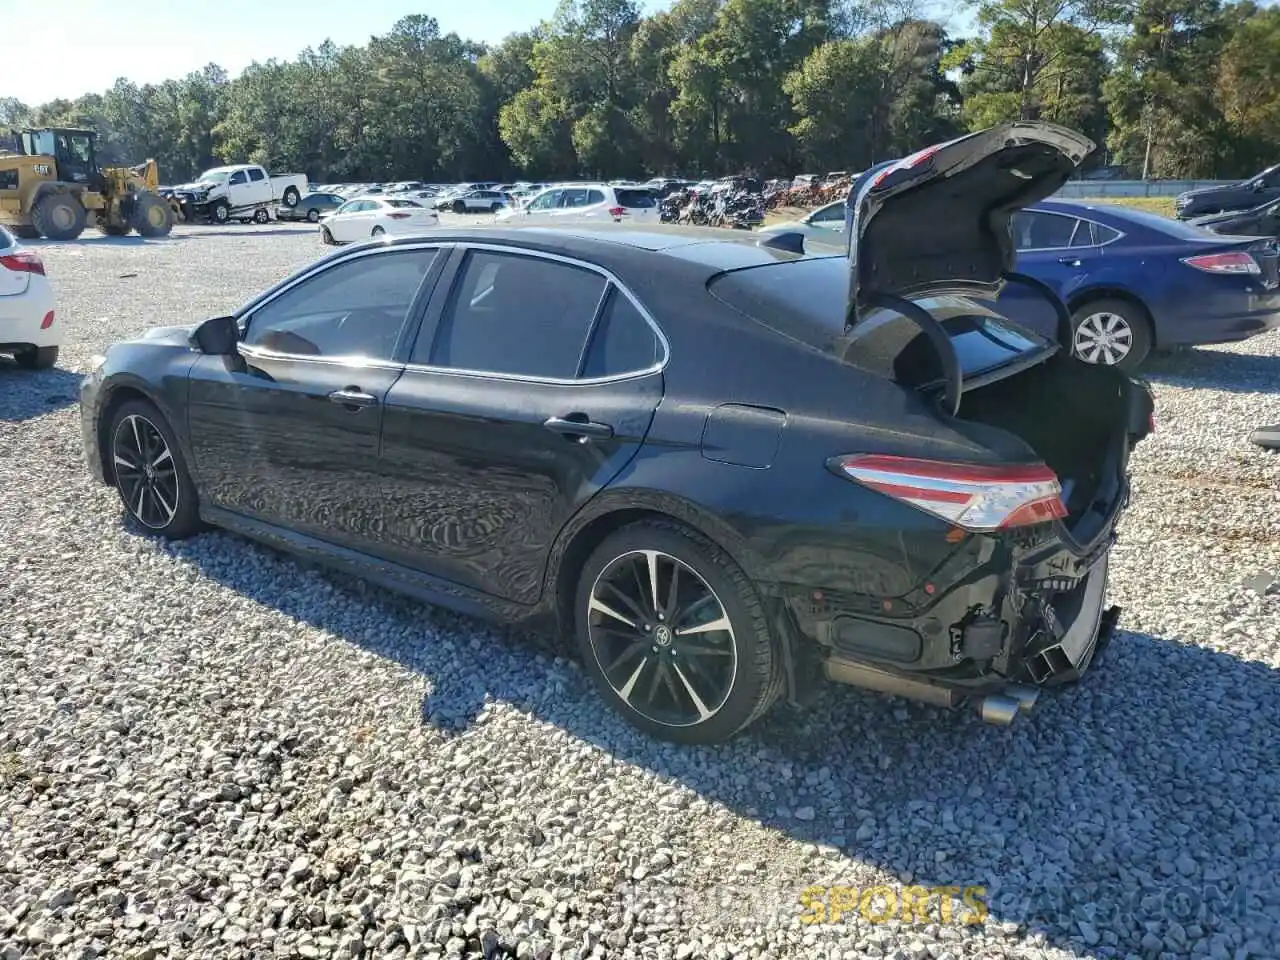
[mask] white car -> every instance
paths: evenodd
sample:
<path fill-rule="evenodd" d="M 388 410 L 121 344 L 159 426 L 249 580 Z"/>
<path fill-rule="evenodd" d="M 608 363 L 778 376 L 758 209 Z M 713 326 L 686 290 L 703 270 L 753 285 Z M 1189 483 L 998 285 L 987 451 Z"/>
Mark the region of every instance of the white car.
<path fill-rule="evenodd" d="M 543 191 L 518 208 L 505 208 L 497 213 L 497 221 L 537 219 L 605 220 L 637 224 L 655 224 L 660 222 L 659 204 L 655 193 L 650 189 L 638 187 L 618 187 L 597 183 L 558 185 Z"/>
<path fill-rule="evenodd" d="M 805 237 L 806 245 L 817 244 L 841 250 L 845 247 L 844 233 L 846 204 L 845 200 L 839 200 L 817 208 L 799 220 L 775 224 L 760 229 L 760 234 L 773 235 L 784 233 L 800 233 Z"/>
<path fill-rule="evenodd" d="M 53 291 L 47 279 L 43 262 L 37 253 L 22 246 L 10 232 L 0 225 L 0 352 L 12 353 L 18 366 L 27 369 L 46 369 L 55 365 L 63 338 L 61 326 L 56 317 Z"/>
<path fill-rule="evenodd" d="M 329 215 L 322 217 L 320 229 L 322 241 L 327 244 L 351 243 L 390 234 L 413 234 L 439 225 L 439 218 L 436 212 L 415 201 L 394 197 L 371 197 L 367 196 L 348 201 Z"/>

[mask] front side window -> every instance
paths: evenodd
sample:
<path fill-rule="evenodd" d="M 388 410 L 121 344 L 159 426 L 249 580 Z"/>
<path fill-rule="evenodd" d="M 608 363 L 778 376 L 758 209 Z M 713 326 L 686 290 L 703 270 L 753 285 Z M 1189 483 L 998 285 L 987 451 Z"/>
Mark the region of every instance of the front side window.
<path fill-rule="evenodd" d="M 588 190 L 579 188 L 571 188 L 563 191 L 560 206 L 564 208 L 576 208 L 588 205 Z"/>
<path fill-rule="evenodd" d="M 533 199 L 528 205 L 527 209 L 540 211 L 552 209 L 557 206 L 562 191 L 554 190 L 550 190 Z"/>
<path fill-rule="evenodd" d="M 341 262 L 306 280 L 256 309 L 249 318 L 244 344 L 290 355 L 313 357 L 356 357 L 389 361 L 414 299 L 435 257 L 435 249 L 415 249 L 379 253 Z"/>
<path fill-rule="evenodd" d="M 485 251 L 471 251 L 453 286 L 427 359 L 421 359 L 427 345 L 420 343 L 414 353 L 414 362 L 469 371 L 559 379 L 575 378 L 589 328 L 597 312 L 607 282 L 592 270 L 538 257 Z"/>
<path fill-rule="evenodd" d="M 231 176 L 229 182 L 230 185 L 238 185 L 245 184 L 247 181 L 246 173 L 243 171 L 236 171 Z"/>

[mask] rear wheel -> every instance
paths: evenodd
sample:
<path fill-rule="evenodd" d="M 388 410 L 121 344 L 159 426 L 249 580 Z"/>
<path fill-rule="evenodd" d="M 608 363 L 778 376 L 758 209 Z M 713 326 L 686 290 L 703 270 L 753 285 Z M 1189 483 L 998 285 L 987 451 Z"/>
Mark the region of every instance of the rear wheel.
<path fill-rule="evenodd" d="M 268 211 L 264 208 L 260 208 L 254 212 L 253 222 L 259 224 L 269 224 L 270 218 Z"/>
<path fill-rule="evenodd" d="M 50 240 L 61 241 L 76 240 L 85 228 L 87 216 L 86 210 L 73 195 L 65 193 L 45 195 L 36 205 L 31 214 L 32 224 L 39 233 Z"/>
<path fill-rule="evenodd" d="M 109 428 L 109 453 L 116 486 L 125 507 L 132 517 L 149 531 L 171 539 L 181 539 L 198 531 L 200 527 L 196 489 L 172 430 L 158 410 L 148 402 L 138 400 L 125 403 L 114 413 Z"/>
<path fill-rule="evenodd" d="M 42 370 L 54 367 L 59 356 L 59 349 L 56 345 L 49 347 L 31 347 L 15 352 L 14 357 L 16 363 L 20 368 L 30 370 Z"/>
<path fill-rule="evenodd" d="M 318 209 L 313 208 L 307 211 L 307 220 L 312 223 L 319 222 L 320 214 Z"/>
<path fill-rule="evenodd" d="M 132 217 L 132 224 L 140 236 L 151 238 L 167 236 L 171 231 L 174 224 L 174 213 L 168 202 L 162 197 L 152 194 L 141 194 L 135 199 Z"/>
<path fill-rule="evenodd" d="M 682 743 L 712 743 L 726 740 L 763 715 L 777 698 L 781 687 L 780 666 L 759 594 L 740 568 L 721 549 L 690 530 L 660 521 L 646 521 L 625 527 L 607 538 L 592 554 L 581 571 L 575 601 L 575 628 L 584 663 L 605 699 L 633 725 L 656 737 Z"/>
<path fill-rule="evenodd" d="M 1131 371 L 1141 364 L 1150 352 L 1153 338 L 1149 318 L 1139 306 L 1123 300 L 1097 300 L 1086 304 L 1075 311 L 1072 318 L 1073 336 L 1071 348 L 1074 356 L 1088 363 L 1114 366 Z"/>

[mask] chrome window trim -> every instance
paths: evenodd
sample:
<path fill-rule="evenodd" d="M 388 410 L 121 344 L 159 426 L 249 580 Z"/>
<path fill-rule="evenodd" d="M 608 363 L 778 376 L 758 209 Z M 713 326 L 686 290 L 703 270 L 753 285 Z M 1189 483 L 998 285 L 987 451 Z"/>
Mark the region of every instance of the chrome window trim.
<path fill-rule="evenodd" d="M 364 369 L 369 368 L 387 370 L 401 370 L 406 365 L 392 360 L 384 360 L 348 355 L 333 357 L 313 356 L 285 353 L 237 342 L 237 353 L 248 359 L 282 362 L 293 362 L 330 365 L 356 369 Z"/>
<path fill-rule="evenodd" d="M 1072 218 L 1080 223 L 1088 223 L 1092 226 L 1099 227 L 1113 232 L 1117 235 L 1099 244 L 1090 244 L 1079 246 L 1062 246 L 1019 248 L 1015 248 L 1015 254 L 1027 253 L 1101 249 L 1123 238 L 1128 234 L 1111 226 L 1081 215 L 1059 211 L 1028 208 L 1017 212 L 1021 213 Z M 1073 230 L 1072 238 L 1078 229 L 1078 225 Z"/>
<path fill-rule="evenodd" d="M 410 362 L 405 364 L 405 371 L 427 373 L 483 379 L 555 385 L 594 385 L 636 379 L 663 371 L 670 360 L 670 346 L 664 332 L 642 302 L 610 271 L 596 264 L 549 252 L 495 243 L 460 241 L 455 245 L 464 251 L 481 250 L 534 257 L 592 271 L 614 285 L 627 298 L 648 324 L 656 337 L 661 348 L 661 357 L 657 362 L 643 369 L 600 377 L 558 378 L 440 366 Z"/>

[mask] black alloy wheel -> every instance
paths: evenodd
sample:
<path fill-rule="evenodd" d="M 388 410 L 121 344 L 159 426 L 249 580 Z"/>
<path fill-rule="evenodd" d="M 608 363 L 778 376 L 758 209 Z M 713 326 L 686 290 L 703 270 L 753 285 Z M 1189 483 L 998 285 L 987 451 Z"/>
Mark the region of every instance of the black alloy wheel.
<path fill-rule="evenodd" d="M 147 402 L 131 401 L 117 410 L 111 422 L 109 454 L 111 459 L 110 468 L 123 504 L 131 516 L 147 530 L 176 540 L 196 532 L 200 526 L 195 488 L 179 447 L 159 412 Z"/>
<path fill-rule="evenodd" d="M 578 588 L 578 635 L 587 667 L 604 695 L 630 722 L 654 736 L 683 743 L 710 743 L 725 740 L 763 714 L 776 699 L 780 686 L 777 658 L 758 595 L 749 580 L 725 553 L 690 530 L 656 521 L 630 526 L 606 539 L 587 562 Z"/>

